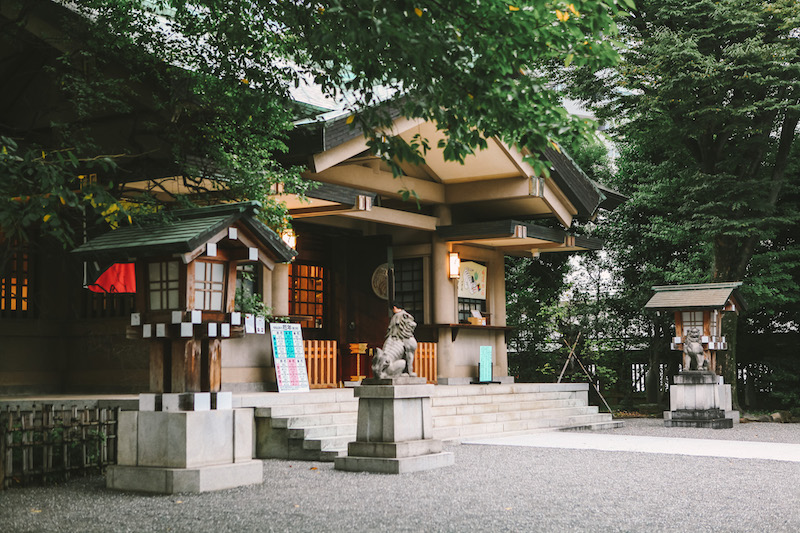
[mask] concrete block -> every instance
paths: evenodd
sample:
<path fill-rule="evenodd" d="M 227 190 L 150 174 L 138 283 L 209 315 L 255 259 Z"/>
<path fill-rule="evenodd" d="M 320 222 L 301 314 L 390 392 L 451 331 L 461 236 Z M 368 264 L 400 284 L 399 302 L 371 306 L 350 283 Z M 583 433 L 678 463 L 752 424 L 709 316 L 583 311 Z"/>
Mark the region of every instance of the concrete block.
<path fill-rule="evenodd" d="M 348 455 L 352 456 L 393 458 L 408 457 L 442 452 L 443 446 L 442 441 L 435 439 L 423 439 L 425 440 L 410 441 L 391 443 L 368 443 L 355 441 L 348 444 Z"/>
<path fill-rule="evenodd" d="M 109 466 L 106 473 L 106 484 L 109 489 L 165 494 L 206 492 L 260 483 L 263 481 L 263 464 L 259 461 L 253 460 L 248 462 L 183 469 L 155 467 Z"/>
<path fill-rule="evenodd" d="M 117 463 L 121 465 L 135 466 L 137 464 L 138 428 L 139 411 L 120 411 L 118 420 L 117 435 Z"/>
<path fill-rule="evenodd" d="M 139 411 L 162 411 L 162 395 L 158 393 L 140 393 L 139 398 Z"/>
<path fill-rule="evenodd" d="M 207 411 L 211 409 L 211 393 L 207 392 L 190 392 L 188 393 L 166 393 L 162 395 L 162 407 L 163 411 L 173 412 L 188 411 Z"/>
<path fill-rule="evenodd" d="M 237 409 L 233 411 L 234 418 L 233 421 L 234 430 L 233 441 L 234 462 L 243 462 L 252 460 L 254 456 L 254 415 L 252 409 Z"/>
<path fill-rule="evenodd" d="M 371 385 L 369 386 L 363 385 L 355 389 L 355 396 L 359 398 L 408 398 L 429 397 L 433 395 L 434 385 L 426 384 L 410 385 Z"/>
<path fill-rule="evenodd" d="M 337 470 L 391 474 L 401 474 L 449 466 L 454 465 L 454 455 L 449 452 L 441 452 L 441 453 L 402 458 L 357 457 L 351 456 L 337 457 L 334 461 L 334 466 Z"/>
<path fill-rule="evenodd" d="M 233 443 L 234 436 L 233 423 L 233 410 L 228 411 L 170 412 L 140 412 L 137 435 L 138 442 L 137 453 L 137 464 L 141 466 L 183 468 L 220 464 L 232 462 L 234 456 Z"/>
<path fill-rule="evenodd" d="M 229 391 L 225 392 L 214 392 L 210 393 L 210 408 L 213 410 L 232 409 L 233 397 L 232 392 Z"/>

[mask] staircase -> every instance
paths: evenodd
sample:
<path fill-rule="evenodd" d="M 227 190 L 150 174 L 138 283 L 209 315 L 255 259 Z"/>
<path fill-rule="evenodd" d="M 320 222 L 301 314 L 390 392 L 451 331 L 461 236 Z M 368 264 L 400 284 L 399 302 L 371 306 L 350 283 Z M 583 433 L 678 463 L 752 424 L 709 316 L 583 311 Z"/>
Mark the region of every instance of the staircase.
<path fill-rule="evenodd" d="M 462 438 L 478 436 L 506 436 L 546 430 L 588 430 L 605 429 L 622 426 L 622 421 L 613 421 L 610 413 L 599 414 L 597 406 L 588 406 L 588 384 L 549 384 L 521 383 L 505 385 L 492 384 L 488 385 L 437 386 L 432 397 L 433 437 L 437 439 L 456 441 Z M 308 393 L 279 395 L 275 394 L 246 396 L 241 398 L 241 407 L 255 407 L 256 435 L 256 456 L 260 458 L 275 458 L 320 461 L 332 461 L 334 457 L 346 454 L 347 443 L 355 440 L 358 408 L 358 399 L 353 396 L 353 389 L 312 390 Z"/>

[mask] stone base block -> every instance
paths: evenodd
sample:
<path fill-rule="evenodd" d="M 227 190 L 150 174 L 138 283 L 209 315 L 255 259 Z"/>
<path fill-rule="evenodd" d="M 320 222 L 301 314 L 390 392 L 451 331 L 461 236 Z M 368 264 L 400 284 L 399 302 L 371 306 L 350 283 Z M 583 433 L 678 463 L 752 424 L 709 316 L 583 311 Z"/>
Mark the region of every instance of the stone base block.
<path fill-rule="evenodd" d="M 664 421 L 665 427 L 688 427 L 699 428 L 722 429 L 728 429 L 732 428 L 734 423 L 732 418 L 722 418 L 718 419 L 698 419 L 694 420 L 690 419 L 670 419 Z"/>
<path fill-rule="evenodd" d="M 441 453 L 443 448 L 442 441 L 437 439 L 423 439 L 421 440 L 394 442 L 363 442 L 357 441 L 348 443 L 348 455 L 362 457 L 393 458 L 403 458 Z"/>
<path fill-rule="evenodd" d="M 454 465 L 454 456 L 450 451 L 432 454 L 410 457 L 400 457 L 396 458 L 347 456 L 335 458 L 334 463 L 335 469 L 353 472 L 364 472 L 390 474 L 401 474 L 449 466 Z"/>
<path fill-rule="evenodd" d="M 106 486 L 110 489 L 165 494 L 206 492 L 262 483 L 263 477 L 263 462 L 256 460 L 246 462 L 191 468 L 174 468 L 127 466 L 114 465 L 107 468 L 106 475 Z"/>

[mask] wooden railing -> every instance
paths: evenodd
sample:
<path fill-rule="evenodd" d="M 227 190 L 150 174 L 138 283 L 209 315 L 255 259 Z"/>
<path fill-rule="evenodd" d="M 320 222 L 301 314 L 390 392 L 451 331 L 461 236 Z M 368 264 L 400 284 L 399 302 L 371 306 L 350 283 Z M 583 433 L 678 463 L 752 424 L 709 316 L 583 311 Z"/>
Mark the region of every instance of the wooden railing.
<path fill-rule="evenodd" d="M 428 383 L 437 384 L 437 344 L 430 342 L 419 342 L 417 348 L 414 359 L 414 371 L 418 376 L 427 378 Z"/>
<path fill-rule="evenodd" d="M 337 341 L 329 340 L 305 340 L 304 345 L 309 381 L 309 388 L 333 388 L 337 387 L 337 370 L 338 348 Z"/>

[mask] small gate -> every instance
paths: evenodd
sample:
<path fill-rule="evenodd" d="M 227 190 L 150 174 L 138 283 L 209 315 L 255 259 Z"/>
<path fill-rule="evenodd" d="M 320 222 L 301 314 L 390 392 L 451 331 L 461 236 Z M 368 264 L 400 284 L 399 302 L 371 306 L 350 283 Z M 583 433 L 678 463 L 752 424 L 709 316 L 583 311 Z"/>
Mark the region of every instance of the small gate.
<path fill-rule="evenodd" d="M 310 388 L 337 388 L 337 368 L 338 346 L 337 341 L 329 340 L 304 340 L 304 347 Z"/>

